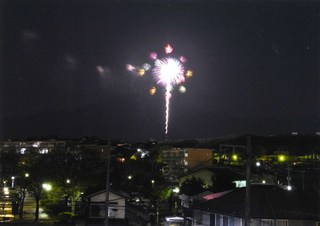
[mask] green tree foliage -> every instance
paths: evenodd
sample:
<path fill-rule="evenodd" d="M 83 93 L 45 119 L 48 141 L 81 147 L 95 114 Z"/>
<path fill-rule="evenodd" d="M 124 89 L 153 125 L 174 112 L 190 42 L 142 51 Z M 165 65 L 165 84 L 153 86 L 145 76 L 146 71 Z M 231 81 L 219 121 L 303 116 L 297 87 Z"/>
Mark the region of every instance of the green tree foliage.
<path fill-rule="evenodd" d="M 64 205 L 63 211 L 70 211 L 74 216 L 76 203 L 79 199 L 82 192 L 87 188 L 98 184 L 104 180 L 104 176 L 106 171 L 104 162 L 98 152 L 94 150 L 87 150 L 83 149 L 79 150 L 64 150 L 56 149 L 47 155 L 48 162 L 51 168 L 50 172 L 52 180 L 55 182 L 55 197 L 49 196 L 48 207 L 60 205 L 62 202 Z"/>
<path fill-rule="evenodd" d="M 193 176 L 191 179 L 186 179 L 181 185 L 180 189 L 180 193 L 183 194 L 190 196 L 192 196 L 200 193 L 206 190 L 205 187 L 205 182 L 201 178 L 197 178 Z"/>
<path fill-rule="evenodd" d="M 1 184 L 4 184 L 4 181 L 10 181 L 12 176 L 17 176 L 18 172 L 17 171 L 17 166 L 19 162 L 20 158 L 20 155 L 13 150 L 12 151 L 2 152 L 1 151 L 0 160 L 0 180 Z"/>
<path fill-rule="evenodd" d="M 36 202 L 35 221 L 37 223 L 39 219 L 39 215 L 40 201 L 45 195 L 45 191 L 43 187 L 43 183 L 51 181 L 50 180 L 50 166 L 48 160 L 45 155 L 34 152 L 24 156 L 22 163 L 21 162 L 23 169 L 24 170 L 29 173 L 28 181 L 26 181 L 28 190 L 30 193 L 34 198 Z"/>

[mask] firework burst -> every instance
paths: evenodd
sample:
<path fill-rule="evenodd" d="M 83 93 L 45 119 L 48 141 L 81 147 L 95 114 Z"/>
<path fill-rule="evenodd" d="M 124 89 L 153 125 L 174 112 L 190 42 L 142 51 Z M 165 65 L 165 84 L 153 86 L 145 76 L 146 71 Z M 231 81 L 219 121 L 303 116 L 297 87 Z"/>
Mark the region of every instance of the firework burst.
<path fill-rule="evenodd" d="M 151 52 L 149 55 L 150 59 L 154 62 L 154 66 L 151 70 L 157 84 L 165 88 L 165 108 L 166 106 L 165 115 L 165 134 L 167 138 L 168 132 L 169 119 L 170 105 L 170 101 L 174 87 L 185 82 L 188 77 L 189 79 L 192 75 L 192 70 L 185 70 L 184 63 L 188 60 L 183 55 L 178 58 L 171 56 L 173 52 L 173 48 L 170 44 L 166 44 L 164 48 L 164 52 L 166 55 L 162 58 L 158 58 L 158 54 L 155 52 Z M 145 72 L 147 68 L 145 66 L 139 67 L 135 67 L 131 65 L 127 65 L 127 69 L 130 71 L 135 71 L 137 75 L 142 76 Z M 154 95 L 156 91 L 156 87 L 152 87 L 149 91 L 150 95 Z M 187 89 L 183 86 L 180 86 L 179 89 L 180 93 L 185 93 Z"/>

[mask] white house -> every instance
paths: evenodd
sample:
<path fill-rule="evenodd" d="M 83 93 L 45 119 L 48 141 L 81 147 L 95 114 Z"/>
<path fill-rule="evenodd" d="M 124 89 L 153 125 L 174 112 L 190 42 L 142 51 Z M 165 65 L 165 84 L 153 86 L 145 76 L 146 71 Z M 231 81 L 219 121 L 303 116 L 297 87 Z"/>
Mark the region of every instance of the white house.
<path fill-rule="evenodd" d="M 105 206 L 106 192 L 107 191 L 104 190 L 97 192 L 87 196 L 88 204 L 88 218 L 91 219 L 104 219 L 105 217 Z M 118 219 L 125 219 L 126 204 L 125 199 L 126 199 L 126 195 L 127 194 L 119 192 L 111 191 L 109 193 L 109 201 L 108 216 L 109 218 Z"/>

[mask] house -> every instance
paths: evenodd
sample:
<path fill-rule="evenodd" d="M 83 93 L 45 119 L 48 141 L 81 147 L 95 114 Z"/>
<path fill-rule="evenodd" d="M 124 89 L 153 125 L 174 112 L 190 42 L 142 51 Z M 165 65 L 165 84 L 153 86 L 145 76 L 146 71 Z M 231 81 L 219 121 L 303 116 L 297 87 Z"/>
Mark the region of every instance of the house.
<path fill-rule="evenodd" d="M 275 185 L 263 185 L 250 185 L 250 226 L 318 226 L 320 223 L 320 210 L 319 206 L 320 202 L 320 197 L 317 193 L 297 191 L 289 191 Z M 194 225 L 219 226 L 241 226 L 245 224 L 246 204 L 246 188 L 239 188 L 223 194 L 215 196 L 210 200 L 199 203 L 194 206 Z"/>
<path fill-rule="evenodd" d="M 129 196 L 125 193 L 120 191 L 116 191 L 111 189 L 109 193 L 109 200 L 108 217 L 110 221 L 114 222 L 123 223 L 131 225 L 147 225 L 150 221 L 150 216 L 148 212 L 141 207 L 132 205 L 132 203 L 127 202 Z M 92 223 L 104 221 L 105 217 L 105 206 L 106 190 L 101 190 L 91 194 L 87 196 L 87 221 Z"/>
<path fill-rule="evenodd" d="M 105 208 L 106 190 L 101 190 L 99 191 L 94 193 L 87 196 L 87 216 L 89 220 L 91 219 L 96 220 L 105 218 Z M 126 216 L 125 217 L 126 207 L 126 199 L 127 195 L 126 194 L 122 192 L 110 191 L 109 194 L 109 200 L 108 217 L 114 219 L 124 220 Z"/>
<path fill-rule="evenodd" d="M 206 188 L 211 188 L 215 191 L 222 191 L 228 189 L 230 189 L 236 187 L 236 185 L 235 181 L 241 181 L 245 180 L 245 175 L 240 174 L 238 171 L 232 170 L 232 168 L 222 167 L 206 167 L 204 168 L 199 168 L 189 171 L 185 174 L 179 177 L 179 185 L 181 186 L 182 183 L 188 179 L 192 179 L 193 177 L 198 178 L 200 178 L 204 183 Z"/>

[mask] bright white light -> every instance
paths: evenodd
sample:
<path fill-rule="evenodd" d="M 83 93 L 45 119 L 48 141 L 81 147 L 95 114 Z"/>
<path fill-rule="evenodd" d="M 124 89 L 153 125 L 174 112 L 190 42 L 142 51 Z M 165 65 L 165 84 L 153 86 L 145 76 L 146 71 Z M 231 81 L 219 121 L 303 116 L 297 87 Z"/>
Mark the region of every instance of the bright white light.
<path fill-rule="evenodd" d="M 47 191 L 48 191 L 52 190 L 52 186 L 49 184 L 46 183 L 42 184 L 42 187 Z"/>
<path fill-rule="evenodd" d="M 181 217 L 166 217 L 166 221 L 169 222 L 174 221 L 174 222 L 178 221 L 182 221 L 182 223 L 184 219 Z"/>
<path fill-rule="evenodd" d="M 20 150 L 20 154 L 25 154 L 26 148 L 21 148 Z"/>
<path fill-rule="evenodd" d="M 71 182 L 70 178 L 69 180 L 68 178 L 66 181 L 67 184 L 70 184 Z"/>
<path fill-rule="evenodd" d="M 36 142 L 31 146 L 35 147 L 39 147 L 40 146 L 40 142 Z"/>
<path fill-rule="evenodd" d="M 38 151 L 40 152 L 38 153 L 42 154 L 46 154 L 50 151 L 46 148 L 44 148 Z"/>
<path fill-rule="evenodd" d="M 8 187 L 4 187 L 3 190 L 3 191 L 5 195 L 9 195 L 10 191 L 9 193 L 9 188 Z"/>
<path fill-rule="evenodd" d="M 177 187 L 173 189 L 174 194 L 175 193 L 179 193 L 180 191 L 179 187 Z"/>
<path fill-rule="evenodd" d="M 256 162 L 256 166 L 258 167 L 262 165 L 261 164 L 260 162 Z"/>
<path fill-rule="evenodd" d="M 289 191 L 293 190 L 292 189 L 292 188 L 289 184 L 287 187 L 288 192 Z"/>
<path fill-rule="evenodd" d="M 264 180 L 261 182 L 264 184 L 267 182 Z"/>

